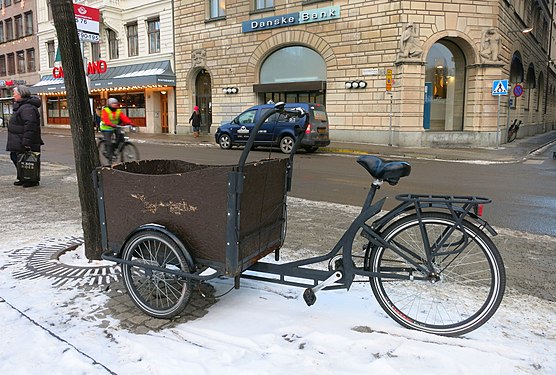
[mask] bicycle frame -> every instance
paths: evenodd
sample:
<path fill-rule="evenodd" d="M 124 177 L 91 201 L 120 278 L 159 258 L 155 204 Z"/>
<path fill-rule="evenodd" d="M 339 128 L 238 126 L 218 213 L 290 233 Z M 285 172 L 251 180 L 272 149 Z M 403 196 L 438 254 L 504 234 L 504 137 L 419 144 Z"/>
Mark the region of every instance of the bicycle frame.
<path fill-rule="evenodd" d="M 258 274 L 241 274 L 245 278 L 301 287 L 313 288 L 324 283 L 328 280 L 333 279 L 336 272 L 341 271 L 343 276 L 318 289 L 335 289 L 344 288 L 349 289 L 356 276 L 388 278 L 393 279 L 430 280 L 434 271 L 433 262 L 434 257 L 452 254 L 463 250 L 468 242 L 467 238 L 463 238 L 463 242 L 458 245 L 456 250 L 445 252 L 439 251 L 453 232 L 462 226 L 463 221 L 468 217 L 478 222 L 481 229 L 485 228 L 493 235 L 497 235 L 492 227 L 473 212 L 480 205 L 490 203 L 490 199 L 477 197 L 455 196 L 432 196 L 406 194 L 395 197 L 402 202 L 371 225 L 365 223 L 380 212 L 386 199 L 386 197 L 373 204 L 373 200 L 377 191 L 382 184 L 382 180 L 376 180 L 372 184 L 361 211 L 331 251 L 323 255 L 291 262 L 279 264 L 269 263 L 260 261 L 252 266 L 247 270 L 267 274 L 278 275 L 279 279 Z M 353 244 L 359 229 L 362 236 L 369 240 L 373 246 L 389 248 L 413 266 L 415 270 L 426 276 L 402 275 L 397 273 L 379 272 L 372 272 L 362 267 L 356 267 L 352 257 Z M 395 245 L 387 242 L 383 239 L 380 232 L 385 226 L 406 213 L 415 213 L 420 223 L 420 230 L 425 242 L 425 251 L 427 260 L 399 244 Z M 430 241 L 421 220 L 423 212 L 428 209 L 439 210 L 450 213 L 455 222 L 454 226 L 447 229 L 441 236 L 434 241 Z M 342 250 L 341 263 L 336 264 L 336 268 L 327 271 L 304 268 L 307 266 L 333 260 L 337 255 Z M 312 284 L 287 280 L 288 277 L 312 280 Z"/>

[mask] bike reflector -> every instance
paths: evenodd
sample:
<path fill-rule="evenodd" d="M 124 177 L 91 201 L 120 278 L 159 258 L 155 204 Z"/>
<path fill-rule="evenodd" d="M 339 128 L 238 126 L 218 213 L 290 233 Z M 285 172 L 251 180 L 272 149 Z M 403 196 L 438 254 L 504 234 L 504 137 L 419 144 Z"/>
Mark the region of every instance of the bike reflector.
<path fill-rule="evenodd" d="M 477 216 L 482 217 L 483 213 L 484 204 L 478 204 L 474 206 L 474 211 Z"/>

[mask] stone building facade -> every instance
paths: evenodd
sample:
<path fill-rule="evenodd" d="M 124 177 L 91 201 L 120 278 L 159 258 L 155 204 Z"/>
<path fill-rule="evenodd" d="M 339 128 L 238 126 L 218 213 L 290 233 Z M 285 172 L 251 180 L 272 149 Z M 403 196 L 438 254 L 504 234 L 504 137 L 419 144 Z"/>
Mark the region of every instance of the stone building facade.
<path fill-rule="evenodd" d="M 98 32 L 94 41 L 92 37 L 81 42 L 81 47 L 88 76 L 91 110 L 99 110 L 110 96 L 119 100 L 123 110 L 139 128 L 140 132 L 155 133 L 175 132 L 175 92 L 174 53 L 173 0 L 85 0 L 78 2 L 74 2 L 75 12 L 94 12 L 93 20 L 97 20 Z M 59 61 L 58 42 L 49 0 L 37 0 L 38 40 L 40 55 L 40 66 L 41 80 L 31 87 L 32 91 L 43 99 L 42 116 L 47 126 L 69 126 L 71 120 L 69 116 L 64 81 L 59 69 L 63 67 L 63 61 Z"/>
<path fill-rule="evenodd" d="M 549 61 L 554 49 L 553 0 L 432 0 L 414 1 L 392 0 L 188 0 L 175 2 L 175 24 L 177 133 L 188 133 L 190 129 L 186 121 L 194 105 L 201 106 L 205 131 L 215 127 L 253 105 L 271 100 L 313 101 L 325 104 L 328 111 L 332 140 L 424 147 L 445 146 L 493 146 L 504 142 L 509 120 L 519 118 L 523 123 L 519 138 L 555 128 L 556 107 L 553 98 L 556 88 L 555 67 Z M 492 95 L 494 81 L 509 79 L 509 96 Z M 524 94 L 516 98 L 511 95 L 516 84 L 521 84 Z"/>

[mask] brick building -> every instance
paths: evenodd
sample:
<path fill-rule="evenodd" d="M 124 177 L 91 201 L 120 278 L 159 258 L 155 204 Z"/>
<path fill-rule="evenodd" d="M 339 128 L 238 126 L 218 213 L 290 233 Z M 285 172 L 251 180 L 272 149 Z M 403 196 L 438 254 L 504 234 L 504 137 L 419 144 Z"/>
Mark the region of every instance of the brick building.
<path fill-rule="evenodd" d="M 555 66 L 550 61 L 554 51 L 553 0 L 434 0 L 412 1 L 388 0 L 250 0 L 184 0 L 175 2 L 176 101 L 179 134 L 190 131 L 186 120 L 195 104 L 200 106 L 205 130 L 231 118 L 250 106 L 272 100 L 320 102 L 327 106 L 333 140 L 431 147 L 436 145 L 491 146 L 504 142 L 508 121 L 516 117 L 523 120 L 520 137 L 556 129 L 554 94 L 556 90 Z M 510 81 L 509 96 L 496 97 L 492 95 L 494 81 L 505 79 Z M 521 84 L 525 94 L 516 98 L 510 94 L 517 84 Z"/>

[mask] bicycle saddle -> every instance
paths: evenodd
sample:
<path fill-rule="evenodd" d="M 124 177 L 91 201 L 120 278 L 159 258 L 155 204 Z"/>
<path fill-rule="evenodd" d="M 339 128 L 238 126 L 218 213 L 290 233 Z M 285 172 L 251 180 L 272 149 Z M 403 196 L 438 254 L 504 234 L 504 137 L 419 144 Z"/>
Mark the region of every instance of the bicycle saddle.
<path fill-rule="evenodd" d="M 370 155 L 365 155 L 358 157 L 357 162 L 362 166 L 376 179 L 382 180 L 387 182 L 391 185 L 396 185 L 401 177 L 409 176 L 411 169 L 410 164 L 406 162 L 394 161 L 386 161 L 378 157 Z"/>

